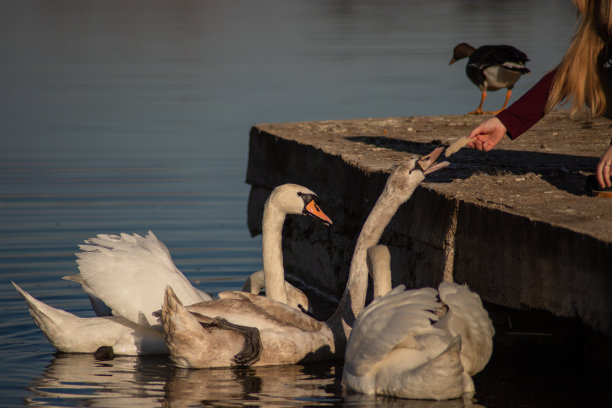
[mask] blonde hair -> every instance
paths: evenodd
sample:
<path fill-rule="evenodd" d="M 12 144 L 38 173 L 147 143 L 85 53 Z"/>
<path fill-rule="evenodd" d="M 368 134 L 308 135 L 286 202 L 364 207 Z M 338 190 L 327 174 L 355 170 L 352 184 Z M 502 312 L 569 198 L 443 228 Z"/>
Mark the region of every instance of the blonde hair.
<path fill-rule="evenodd" d="M 559 104 L 572 100 L 571 109 L 571 116 L 585 112 L 594 117 L 604 114 L 606 110 L 606 80 L 604 74 L 604 65 L 608 52 L 607 47 L 611 36 L 612 26 L 612 0 L 573 0 L 581 19 L 579 25 L 563 59 L 557 68 L 545 109 L 547 113 L 551 111 Z"/>

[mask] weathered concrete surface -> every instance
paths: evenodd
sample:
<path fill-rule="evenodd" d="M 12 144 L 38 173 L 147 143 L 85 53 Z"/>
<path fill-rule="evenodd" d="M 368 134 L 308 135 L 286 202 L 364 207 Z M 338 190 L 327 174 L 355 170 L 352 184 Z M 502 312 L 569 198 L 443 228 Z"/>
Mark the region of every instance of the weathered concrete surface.
<path fill-rule="evenodd" d="M 612 122 L 602 118 L 589 123 L 571 121 L 563 111 L 550 115 L 516 141 L 503 140 L 494 151 L 487 153 L 464 149 L 451 157 L 452 166 L 431 176 L 419 187 L 411 200 L 398 213 L 380 241 L 390 246 L 392 256 L 393 284 L 406 283 L 410 288 L 438 284 L 445 273 L 452 274 L 456 282 L 466 282 L 487 302 L 515 309 L 540 309 L 558 316 L 580 318 L 586 325 L 608 336 L 612 335 L 612 199 L 587 197 L 584 193 L 584 182 L 612 137 Z M 323 208 L 336 224 L 330 229 L 303 217 L 289 217 L 284 233 L 285 268 L 309 284 L 335 296 L 340 294 L 346 279 L 353 247 L 361 226 L 384 184 L 390 168 L 395 164 L 430 151 L 435 143 L 451 141 L 467 134 L 484 117 L 470 116 L 371 119 L 256 125 L 251 131 L 247 182 L 252 186 L 249 204 L 249 227 L 254 234 L 260 232 L 263 203 L 272 188 L 287 181 L 302 184 L 318 193 Z"/>

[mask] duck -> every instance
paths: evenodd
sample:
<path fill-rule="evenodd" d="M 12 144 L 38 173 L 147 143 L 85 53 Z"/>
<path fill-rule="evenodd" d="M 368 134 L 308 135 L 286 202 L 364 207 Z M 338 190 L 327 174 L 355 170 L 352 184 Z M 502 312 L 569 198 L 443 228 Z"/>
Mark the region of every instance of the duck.
<path fill-rule="evenodd" d="M 435 289 L 430 287 L 407 290 L 403 284 L 391 290 L 391 275 L 389 250 L 385 245 L 377 245 L 368 249 L 368 267 L 374 281 L 374 299 L 358 317 L 348 340 L 342 377 L 343 386 L 354 391 L 370 395 L 376 394 L 402 398 L 443 400 L 464 397 L 470 400 L 475 392 L 472 376 L 481 371 L 487 364 L 492 355 L 494 328 L 479 296 L 465 285 L 444 281 Z"/>
<path fill-rule="evenodd" d="M 514 85 L 522 76 L 531 72 L 525 65 L 529 59 L 525 53 L 510 45 L 486 45 L 476 48 L 464 42 L 455 46 L 449 65 L 464 58 L 469 57 L 466 69 L 466 73 L 471 82 L 481 90 L 481 99 L 478 108 L 467 114 L 481 114 L 486 113 L 497 114 L 505 109 L 510 99 Z M 507 88 L 505 101 L 500 110 L 488 112 L 483 111 L 482 107 L 487 95 L 487 91 L 495 91 L 503 88 Z"/>
<path fill-rule="evenodd" d="M 184 306 L 171 287 L 167 287 L 161 313 L 163 327 L 171 358 L 178 367 L 191 368 L 226 367 L 230 366 L 291 364 L 342 358 L 346 344 L 356 318 L 365 306 L 368 277 L 366 262 L 366 250 L 377 243 L 385 228 L 399 207 L 408 200 L 427 174 L 447 166 L 448 162 L 434 163 L 444 148 L 436 148 L 433 152 L 419 159 L 412 159 L 393 168 L 380 195 L 370 212 L 357 239 L 350 266 L 347 284 L 337 308 L 329 319 L 321 321 L 272 299 L 243 292 L 234 292 L 232 297 Z"/>
<path fill-rule="evenodd" d="M 168 353 L 158 314 L 163 301 L 165 287 L 171 287 L 179 300 L 187 304 L 211 301 L 211 295 L 194 287 L 175 265 L 167 248 L 150 230 L 144 237 L 137 234 L 99 235 L 85 241 L 76 255 L 80 274 L 63 277 L 81 284 L 84 291 L 88 294 L 97 316 L 84 318 L 50 306 L 36 299 L 13 282 L 15 288 L 25 299 L 31 315 L 43 333 L 57 349 L 64 352 L 81 353 L 95 352 L 102 347 L 111 347 L 114 355 L 143 355 Z M 332 221 L 319 206 L 318 197 L 311 189 L 295 184 L 285 184 L 275 188 L 266 202 L 264 211 L 263 242 L 264 278 L 267 286 L 266 295 L 270 297 L 276 295 L 279 302 L 287 302 L 287 288 L 282 267 L 282 225 L 287 214 L 307 215 L 327 225 L 331 225 Z M 233 295 L 220 292 L 219 298 Z"/>

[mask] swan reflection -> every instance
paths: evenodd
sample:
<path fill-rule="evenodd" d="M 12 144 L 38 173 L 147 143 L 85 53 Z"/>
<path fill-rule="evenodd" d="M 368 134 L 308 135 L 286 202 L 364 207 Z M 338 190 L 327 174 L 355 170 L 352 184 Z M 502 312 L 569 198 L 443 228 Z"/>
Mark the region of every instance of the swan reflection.
<path fill-rule="evenodd" d="M 224 368 L 192 370 L 178 368 L 166 386 L 168 407 L 181 407 L 189 405 L 234 406 L 248 405 L 253 406 L 279 407 L 307 405 L 331 405 L 341 401 L 335 392 L 339 387 L 337 374 L 341 372 L 340 367 L 325 365 L 306 366 L 294 365 L 285 365 L 281 366 L 254 367 L 246 369 L 231 369 Z"/>
<path fill-rule="evenodd" d="M 58 353 L 52 360 L 40 378 L 35 379 L 29 389 L 34 394 L 26 399 L 25 404 L 39 406 L 66 406 L 145 407 L 158 406 L 164 397 L 164 387 L 172 369 L 169 360 L 164 357 L 151 358 L 123 357 L 108 361 L 96 361 L 91 354 L 68 354 Z"/>
<path fill-rule="evenodd" d="M 32 406 L 146 407 L 222 406 L 226 407 L 245 406 L 279 407 L 298 406 L 392 407 L 421 408 L 458 408 L 479 406 L 462 400 L 438 401 L 408 400 L 366 395 L 344 391 L 340 385 L 342 369 L 341 363 L 255 367 L 244 369 L 221 368 L 213 369 L 181 369 L 174 367 L 166 356 L 136 357 L 119 357 L 109 361 L 96 361 L 90 354 L 66 354 L 60 353 L 55 355 L 46 369 L 30 386 L 31 395 L 25 399 L 25 404 Z"/>

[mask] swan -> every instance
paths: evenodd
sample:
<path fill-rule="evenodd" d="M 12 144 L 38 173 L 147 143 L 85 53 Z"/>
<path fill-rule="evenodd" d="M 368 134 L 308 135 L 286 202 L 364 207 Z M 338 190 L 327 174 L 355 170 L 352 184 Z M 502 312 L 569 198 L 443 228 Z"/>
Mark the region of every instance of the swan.
<path fill-rule="evenodd" d="M 342 382 L 345 387 L 366 394 L 378 394 L 404 398 L 441 400 L 462 397 L 471 398 L 476 390 L 471 377 L 483 369 L 489 360 L 492 352 L 493 325 L 478 295 L 465 286 L 451 282 L 442 282 L 437 289 L 429 288 L 406 290 L 402 284 L 391 291 L 390 255 L 386 246 L 378 245 L 368 249 L 368 265 L 374 280 L 374 301 L 359 315 L 349 338 L 346 350 Z"/>
<path fill-rule="evenodd" d="M 256 364 L 261 365 L 286 364 L 336 358 L 343 355 L 346 342 L 356 317 L 364 307 L 367 285 L 366 249 L 377 243 L 385 228 L 401 204 L 408 200 L 426 174 L 446 166 L 448 162 L 432 165 L 443 149 L 438 148 L 420 160 L 415 159 L 394 168 L 389 176 L 384 188 L 364 224 L 357 241 L 351 263 L 347 285 L 336 311 L 327 321 L 321 322 L 282 303 L 266 298 L 243 292 L 232 292 L 233 297 L 195 304 L 185 307 L 177 297 L 171 287 L 167 287 L 161 314 L 163 326 L 171 357 L 177 366 L 198 368 Z"/>
<path fill-rule="evenodd" d="M 114 315 L 118 315 L 140 324 L 159 325 L 159 317 L 154 313 L 160 309 L 166 286 L 171 286 L 183 304 L 190 304 L 212 300 L 210 296 L 191 285 L 187 279 L 175 266 L 165 245 L 150 232 L 145 238 L 136 235 L 122 234 L 118 236 L 100 235 L 87 241 L 85 245 L 80 246 L 81 252 L 77 254 L 80 273 L 84 291 L 100 299 L 112 309 Z M 262 228 L 262 248 L 266 296 L 287 304 L 287 298 L 282 256 L 282 227 L 287 214 L 308 215 L 330 226 L 333 222 L 318 206 L 318 196 L 311 190 L 295 184 L 285 184 L 275 188 L 267 199 L 264 209 Z"/>
<path fill-rule="evenodd" d="M 69 353 L 94 353 L 103 347 L 111 347 L 115 355 L 143 355 L 168 354 L 168 349 L 165 343 L 163 333 L 155 328 L 134 323 L 120 316 L 108 316 L 83 318 L 60 309 L 54 308 L 35 298 L 12 281 L 15 288 L 26 301 L 29 311 L 38 326 L 53 346 L 59 351 Z"/>
<path fill-rule="evenodd" d="M 285 281 L 285 286 L 288 305 L 303 312 L 312 313 L 312 308 L 307 296 L 300 290 L 287 281 Z M 265 277 L 264 270 L 260 270 L 253 273 L 246 279 L 241 291 L 258 295 L 265 287 Z M 218 294 L 219 298 L 222 298 L 226 296 L 226 292 L 222 292 Z"/>
<path fill-rule="evenodd" d="M 63 278 L 80 283 L 84 291 L 88 294 L 97 317 L 83 318 L 62 310 L 53 308 L 36 299 L 15 284 L 15 288 L 24 298 L 35 321 L 52 344 L 61 352 L 90 353 L 103 346 L 112 347 L 115 355 L 137 355 L 168 353 L 161 329 L 158 312 L 161 306 L 166 286 L 171 287 L 180 301 L 189 304 L 211 300 L 210 295 L 192 286 L 187 279 L 175 266 L 167 248 L 151 231 L 144 237 L 134 234 L 107 235 L 101 234 L 84 242 L 76 256 L 80 274 Z M 281 231 L 286 214 L 309 215 L 329 226 L 333 221 L 319 208 L 317 195 L 307 188 L 293 184 L 285 184 L 274 189 L 266 203 L 264 214 L 264 264 L 268 296 L 275 295 L 282 301 L 287 301 L 282 260 Z M 219 297 L 233 296 L 222 292 Z M 275 285 L 282 289 L 276 290 Z"/>

